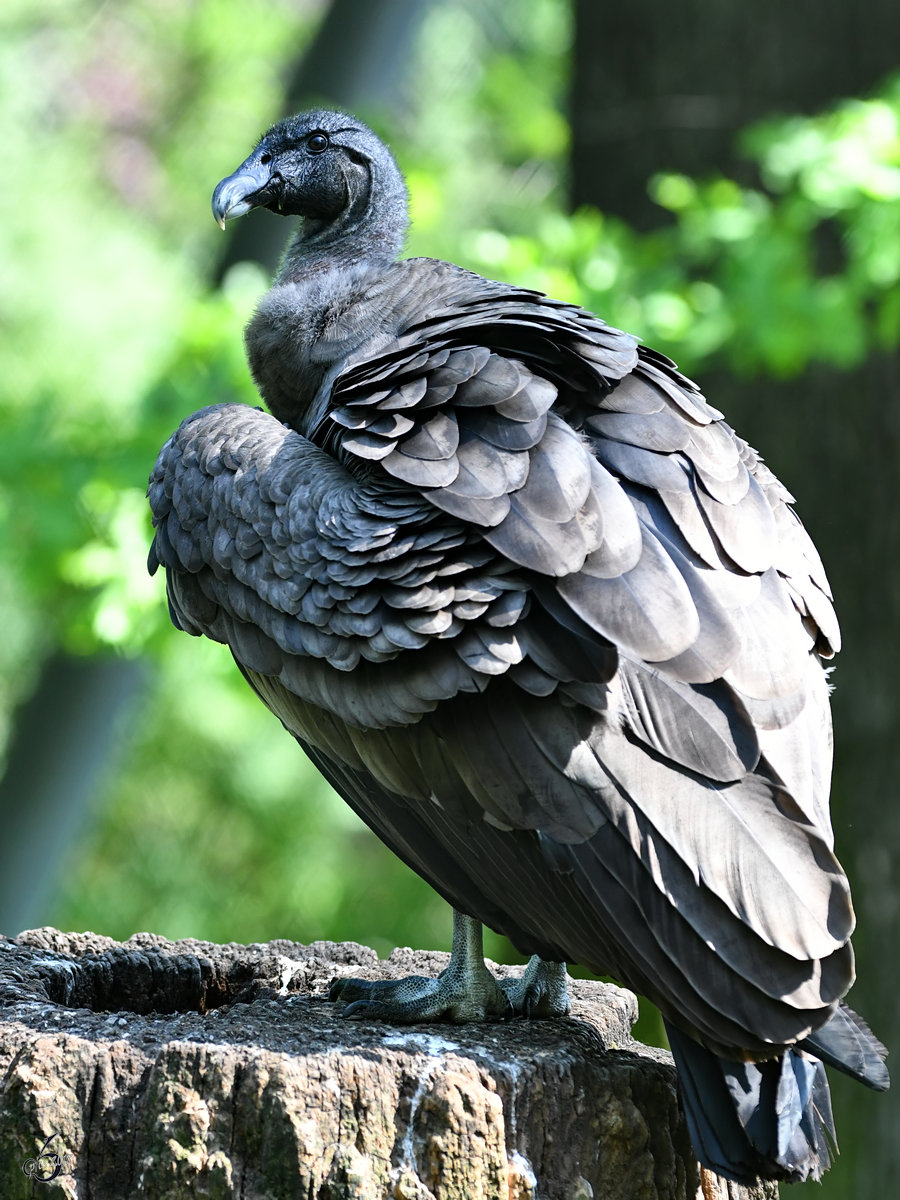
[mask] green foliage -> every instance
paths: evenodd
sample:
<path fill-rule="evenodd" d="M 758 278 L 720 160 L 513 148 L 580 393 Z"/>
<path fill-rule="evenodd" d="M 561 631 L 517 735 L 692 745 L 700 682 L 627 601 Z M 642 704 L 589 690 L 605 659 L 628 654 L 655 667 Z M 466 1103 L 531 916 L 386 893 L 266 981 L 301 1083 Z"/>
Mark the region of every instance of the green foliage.
<path fill-rule="evenodd" d="M 796 374 L 814 361 L 848 369 L 874 349 L 896 347 L 900 337 L 900 81 L 894 79 L 876 99 L 845 101 L 822 115 L 772 121 L 751 129 L 743 140 L 747 154 L 759 165 L 760 185 L 752 189 L 725 178 L 697 181 L 678 175 L 661 175 L 649 182 L 650 194 L 672 217 L 655 232 L 638 236 L 623 222 L 590 210 L 564 215 L 554 192 L 535 205 L 533 197 L 523 197 L 517 221 L 504 221 L 503 203 L 487 204 L 487 218 L 470 211 L 471 224 L 457 234 L 461 214 L 429 209 L 429 233 L 449 229 L 460 261 L 482 273 L 522 283 L 581 304 L 671 354 L 692 371 L 719 364 L 742 373 Z"/>
<path fill-rule="evenodd" d="M 176 635 L 168 619 L 162 580 L 145 572 L 150 530 L 144 483 L 161 444 L 186 414 L 223 399 L 258 403 L 244 359 L 241 330 L 266 282 L 259 269 L 241 264 L 215 292 L 205 282 L 222 242 L 208 210 L 211 187 L 259 133 L 280 103 L 277 65 L 291 62 L 319 4 L 255 5 L 251 23 L 244 6 L 222 0 L 175 7 L 163 27 L 150 0 L 117 5 L 27 6 L 5 14 L 9 38 L 0 53 L 0 103 L 8 118 L 7 177 L 30 183 L 29 201 L 6 214 L 0 316 L 9 335 L 0 347 L 0 511 L 0 609 L 8 636 L 0 644 L 0 707 L 6 714 L 26 691 L 44 654 L 61 644 L 74 653 L 150 654 L 157 664 L 156 681 L 96 828 L 72 848 L 53 909 L 41 919 L 125 937 L 140 927 L 175 935 L 250 940 L 276 936 L 361 938 L 386 953 L 400 940 L 432 946 L 446 940 L 450 924 L 441 902 L 363 829 L 245 686 L 226 650 Z M 57 71 L 39 70 L 49 57 Z"/>
<path fill-rule="evenodd" d="M 151 655 L 158 672 L 124 769 L 111 785 L 97 829 L 75 847 L 49 921 L 124 936 L 138 928 L 223 939 L 354 937 L 385 951 L 393 944 L 446 945 L 450 927 L 441 902 L 375 842 L 321 782 L 280 727 L 252 696 L 224 650 L 175 633 L 168 624 L 162 581 L 144 573 L 150 532 L 143 485 L 161 444 L 186 414 L 227 398 L 256 402 L 243 357 L 240 328 L 265 283 L 258 270 L 239 265 L 216 292 L 205 283 L 221 244 L 207 208 L 211 189 L 280 109 L 279 80 L 308 37 L 320 3 L 206 0 L 160 7 L 156 0 L 13 2 L 4 9 L 0 59 L 7 192 L 0 257 L 0 380 L 0 611 L 7 635 L 0 643 L 0 712 L 9 713 L 50 648 Z M 569 6 L 560 0 L 535 0 L 527 5 L 436 5 L 426 23 L 412 109 L 393 145 L 409 177 L 415 223 L 409 248 L 580 302 L 680 358 L 693 370 L 715 361 L 745 371 L 789 373 L 814 360 L 850 365 L 874 346 L 896 345 L 900 332 L 899 86 L 891 85 L 874 101 L 850 101 L 821 116 L 775 122 L 748 133 L 746 150 L 759 165 L 759 186 L 667 175 L 651 182 L 653 196 L 670 217 L 659 231 L 645 236 L 593 211 L 566 214 L 562 186 L 569 134 L 563 111 L 571 34 Z"/>
<path fill-rule="evenodd" d="M 192 407 L 234 394 L 251 395 L 240 355 L 240 323 L 225 299 L 207 294 L 204 278 L 214 258 L 215 231 L 203 198 L 226 153 L 212 132 L 225 127 L 249 143 L 260 118 L 234 100 L 234 89 L 274 108 L 279 81 L 270 69 L 274 56 L 288 57 L 309 21 L 295 4 L 261 5 L 248 31 L 242 6 L 217 0 L 170 8 L 162 25 L 154 0 L 103 6 L 83 0 L 65 5 L 46 2 L 5 7 L 0 52 L 0 106 L 4 114 L 4 166 L 8 187 L 2 234 L 0 446 L 0 589 L 24 636 L 0 650 L 0 709 L 8 710 L 24 688 L 37 647 L 61 644 L 87 653 L 107 644 L 135 653 L 164 622 L 160 605 L 149 600 L 142 562 L 148 527 L 139 496 L 160 443 Z"/>

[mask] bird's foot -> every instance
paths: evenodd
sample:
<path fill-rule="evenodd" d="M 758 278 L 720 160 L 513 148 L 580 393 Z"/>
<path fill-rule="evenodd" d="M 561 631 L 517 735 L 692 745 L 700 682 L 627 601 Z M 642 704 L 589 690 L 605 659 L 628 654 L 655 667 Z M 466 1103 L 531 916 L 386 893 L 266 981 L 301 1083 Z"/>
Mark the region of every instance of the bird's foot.
<path fill-rule="evenodd" d="M 542 960 L 536 955 L 531 958 L 522 976 L 497 980 L 500 988 L 506 993 L 512 1012 L 530 1019 L 569 1015 L 571 1008 L 570 999 L 568 994 L 565 963 Z"/>
<path fill-rule="evenodd" d="M 564 963 L 543 961 L 536 956 L 532 958 L 521 977 L 496 980 L 483 961 L 481 923 L 461 913 L 455 911 L 453 945 L 450 963 L 437 978 L 411 976 L 397 980 L 371 981 L 354 978 L 340 978 L 332 981 L 328 999 L 345 1003 L 341 1016 L 359 1019 L 377 1019 L 399 1024 L 438 1021 L 464 1023 L 517 1016 L 542 1017 L 567 1015 L 570 1009 Z"/>
<path fill-rule="evenodd" d="M 482 963 L 482 972 L 470 973 L 455 968 L 453 961 L 437 978 L 411 976 L 396 980 L 370 981 L 354 978 L 341 978 L 333 981 L 329 990 L 329 999 L 346 1003 L 341 1016 L 356 1019 L 375 1019 L 400 1024 L 443 1021 L 463 1023 L 513 1016 L 512 1004 L 506 992 Z"/>

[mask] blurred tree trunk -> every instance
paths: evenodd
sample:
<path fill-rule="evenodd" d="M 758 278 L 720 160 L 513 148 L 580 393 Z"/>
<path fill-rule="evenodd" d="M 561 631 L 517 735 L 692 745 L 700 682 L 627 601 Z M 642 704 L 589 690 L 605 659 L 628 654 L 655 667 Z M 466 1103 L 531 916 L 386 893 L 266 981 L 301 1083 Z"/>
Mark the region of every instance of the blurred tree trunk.
<path fill-rule="evenodd" d="M 734 134 L 753 121 L 772 114 L 813 113 L 839 97 L 867 94 L 884 76 L 900 68 L 900 6 L 893 0 L 868 0 L 850 5 L 844 0 L 758 0 L 754 4 L 724 3 L 720 0 L 682 0 L 677 6 L 646 0 L 612 7 L 587 0 L 577 0 L 572 98 L 573 151 L 571 169 L 573 205 L 590 204 L 623 217 L 636 227 L 651 228 L 662 216 L 646 195 L 646 182 L 655 171 L 673 170 L 696 176 L 717 172 L 746 179 L 751 169 L 738 154 Z"/>
<path fill-rule="evenodd" d="M 76 658 L 57 653 L 44 664 L 36 689 L 20 708 L 4 774 L 0 783 L 0 827 L 3 831 L 3 864 L 0 873 L 0 932 L 13 933 L 44 920 L 69 847 L 81 833 L 90 816 L 93 801 L 127 740 L 128 721 L 133 717 L 147 681 L 146 663 L 110 657 Z"/>
<path fill-rule="evenodd" d="M 834 679 L 836 761 L 833 809 L 838 851 L 851 877 L 860 925 L 855 939 L 860 980 L 850 998 L 888 1045 L 900 1044 L 897 945 L 900 808 L 896 803 L 900 706 L 895 675 L 900 615 L 900 511 L 896 496 L 900 465 L 900 363 L 886 354 L 847 374 L 817 368 L 792 381 L 738 380 L 725 373 L 700 380 L 710 397 L 798 497 L 798 510 L 822 553 L 834 591 L 846 643 Z M 700 176 L 720 172 L 747 179 L 751 168 L 737 157 L 734 137 L 745 124 L 773 113 L 811 112 L 842 96 L 867 94 L 898 62 L 900 7 L 892 0 L 850 6 L 836 0 L 795 0 L 791 3 L 724 4 L 719 0 L 688 0 L 674 7 L 646 0 L 615 8 L 577 0 L 573 106 L 572 198 L 575 204 L 589 203 L 645 229 L 670 218 L 647 198 L 647 179 L 663 168 Z M 824 1182 L 822 1196 L 874 1200 L 899 1193 L 900 1173 L 895 1143 L 900 1120 L 900 1095 L 875 1096 L 832 1070 L 836 1120 L 842 1154 Z"/>

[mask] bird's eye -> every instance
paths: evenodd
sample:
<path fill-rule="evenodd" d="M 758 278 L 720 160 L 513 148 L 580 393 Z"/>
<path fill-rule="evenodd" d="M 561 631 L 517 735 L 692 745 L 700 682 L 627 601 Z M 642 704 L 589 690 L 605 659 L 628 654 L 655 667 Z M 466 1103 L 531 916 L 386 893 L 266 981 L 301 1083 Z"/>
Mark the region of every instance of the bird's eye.
<path fill-rule="evenodd" d="M 264 165 L 268 164 L 272 160 L 272 156 L 269 152 L 265 152 L 260 158 L 260 163 Z"/>
<path fill-rule="evenodd" d="M 324 133 L 313 133 L 308 137 L 306 142 L 308 150 L 313 154 L 317 154 L 321 153 L 329 147 L 329 139 Z"/>

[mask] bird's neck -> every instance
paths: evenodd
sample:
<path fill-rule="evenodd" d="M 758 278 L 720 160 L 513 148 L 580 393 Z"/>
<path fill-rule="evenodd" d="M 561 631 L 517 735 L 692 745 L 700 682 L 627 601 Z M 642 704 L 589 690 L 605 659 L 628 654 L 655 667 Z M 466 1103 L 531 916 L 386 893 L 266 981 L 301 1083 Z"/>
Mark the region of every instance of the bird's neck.
<path fill-rule="evenodd" d="M 347 203 L 337 216 L 306 215 L 287 249 L 274 285 L 261 302 L 245 333 L 252 373 L 269 408 L 278 419 L 306 434 L 319 421 L 333 369 L 365 346 L 374 353 L 394 335 L 390 325 L 390 298 L 384 296 L 385 278 L 402 250 L 408 223 L 406 190 L 401 174 L 392 161 L 371 163 L 347 179 Z"/>
<path fill-rule="evenodd" d="M 292 278 L 282 276 L 261 300 L 245 331 L 246 350 L 254 379 L 273 416 L 307 436 L 318 425 L 329 404 L 331 383 L 342 365 L 361 356 L 374 356 L 395 343 L 396 333 L 392 301 L 393 273 L 391 260 L 380 262 L 371 255 L 349 263 L 326 260 Z"/>
<path fill-rule="evenodd" d="M 406 191 L 402 176 L 394 163 L 370 163 L 365 171 L 347 181 L 347 204 L 337 216 L 308 215 L 303 218 L 282 259 L 276 283 L 301 282 L 315 275 L 341 268 L 368 268 L 374 273 L 387 268 L 402 252 L 408 226 L 408 208 Z"/>

